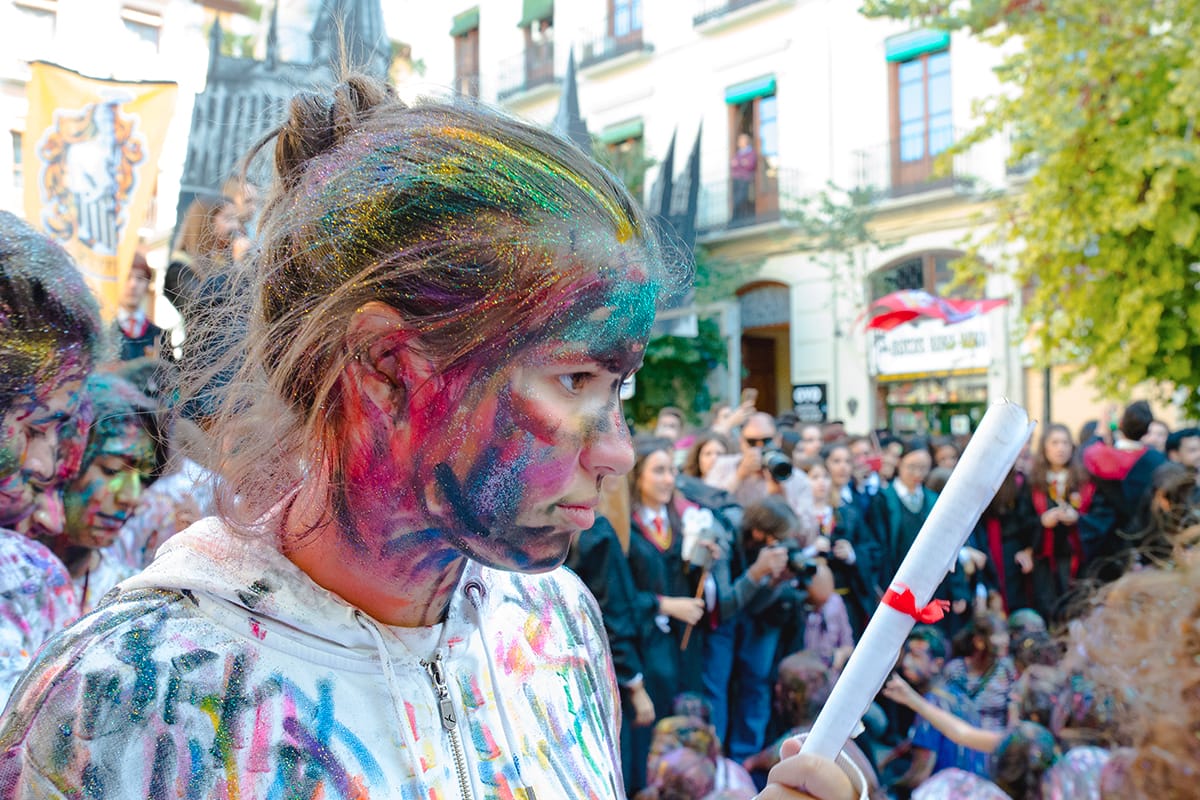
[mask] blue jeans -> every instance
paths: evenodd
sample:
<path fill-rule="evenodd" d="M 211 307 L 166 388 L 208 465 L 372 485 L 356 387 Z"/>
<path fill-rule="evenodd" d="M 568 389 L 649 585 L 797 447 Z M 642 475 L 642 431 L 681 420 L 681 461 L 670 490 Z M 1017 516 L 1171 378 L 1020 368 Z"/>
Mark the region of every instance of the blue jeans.
<path fill-rule="evenodd" d="M 771 713 L 772 685 L 771 681 L 775 666 L 775 657 L 781 633 L 780 627 L 762 623 L 752 618 L 743 616 L 737 620 L 737 644 L 734 655 L 738 680 L 728 745 L 729 757 L 738 762 L 763 750 L 765 736 Z"/>
<path fill-rule="evenodd" d="M 703 693 L 711 708 L 711 722 L 718 738 L 724 745 L 728 733 L 729 713 L 729 685 L 733 671 L 737 626 L 738 622 L 736 618 L 722 623 L 714 630 L 710 631 L 705 639 L 701 680 L 703 688 Z"/>

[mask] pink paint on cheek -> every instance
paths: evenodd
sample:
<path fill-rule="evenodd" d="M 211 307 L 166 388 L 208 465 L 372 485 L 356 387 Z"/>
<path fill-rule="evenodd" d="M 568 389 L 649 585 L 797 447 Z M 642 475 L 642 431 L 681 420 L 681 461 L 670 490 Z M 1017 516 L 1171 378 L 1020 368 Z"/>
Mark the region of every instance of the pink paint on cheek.
<path fill-rule="evenodd" d="M 519 478 L 535 494 L 545 495 L 566 489 L 578 468 L 578 455 L 553 459 L 547 458 L 540 460 L 535 456 L 531 457 L 525 469 L 521 471 Z"/>

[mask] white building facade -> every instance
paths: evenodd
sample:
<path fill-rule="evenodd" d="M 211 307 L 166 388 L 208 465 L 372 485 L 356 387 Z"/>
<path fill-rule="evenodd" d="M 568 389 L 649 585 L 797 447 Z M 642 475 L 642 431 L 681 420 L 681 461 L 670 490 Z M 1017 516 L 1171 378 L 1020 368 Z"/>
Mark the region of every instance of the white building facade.
<path fill-rule="evenodd" d="M 42 59 L 91 77 L 130 81 L 171 81 L 178 84 L 177 104 L 160 154 L 153 198 L 147 214 L 138 227 L 139 244 L 157 275 L 147 310 L 157 325 L 170 329 L 179 323 L 178 312 L 161 295 L 161 280 L 168 263 L 194 99 L 204 86 L 209 55 L 208 30 L 218 14 L 224 28 L 251 40 L 256 37 L 259 25 L 241 13 L 242 3 L 229 0 L 0 0 L 0 133 L 0 208 L 24 217 L 22 143 L 28 107 L 25 88 L 30 76 L 29 62 Z"/>
<path fill-rule="evenodd" d="M 726 400 L 748 385 L 759 389 L 759 408 L 781 414 L 801 399 L 802 411 L 844 421 L 848 430 L 967 432 L 991 401 L 1025 399 L 1026 368 L 1009 335 L 1020 301 L 1000 270 L 974 293 L 1012 299 L 1011 305 L 957 326 L 909 324 L 882 335 L 864 329 L 864 315 L 872 300 L 897 289 L 949 290 L 949 261 L 961 254 L 966 237 L 989 223 L 987 192 L 1019 190 L 1021 176 L 1006 168 L 1007 143 L 989 141 L 954 159 L 947 174 L 933 172 L 935 157 L 973 125 L 971 102 L 999 90 L 993 71 L 998 52 L 972 39 L 863 18 L 853 5 L 829 0 L 709 0 L 675 4 L 638 0 L 455 0 L 437 21 L 424 6 L 413 53 L 427 62 L 426 83 L 452 85 L 545 125 L 554 118 L 569 49 L 576 55 L 581 114 L 603 147 L 662 159 L 674 134 L 683 152 L 703 125 L 699 241 L 714 257 L 746 265 L 737 295 L 716 309 L 735 344 Z M 883 247 L 860 246 L 847 253 L 813 253 L 799 244 L 787 217 L 801 198 L 821 191 L 831 183 L 844 189 L 871 186 L 880 199 L 869 228 Z M 755 161 L 751 191 L 734 181 L 730 165 L 742 133 L 748 134 Z M 649 167 L 643 186 L 652 186 L 656 167 Z"/>

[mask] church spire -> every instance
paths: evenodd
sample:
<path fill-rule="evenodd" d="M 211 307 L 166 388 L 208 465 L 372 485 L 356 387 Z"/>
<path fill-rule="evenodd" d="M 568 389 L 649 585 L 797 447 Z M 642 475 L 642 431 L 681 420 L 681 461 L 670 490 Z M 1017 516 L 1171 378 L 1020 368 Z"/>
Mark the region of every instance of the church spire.
<path fill-rule="evenodd" d="M 558 109 L 553 126 L 555 132 L 575 143 L 587 153 L 592 153 L 592 142 L 585 121 L 581 116 L 579 104 L 574 54 L 573 48 L 569 51 L 568 62 Z"/>
<path fill-rule="evenodd" d="M 348 66 L 353 69 L 361 70 L 380 78 L 386 77 L 391 60 L 391 45 L 384 26 L 381 0 L 321 0 L 312 34 L 312 62 L 328 67 L 337 75 L 343 60 L 343 52 Z"/>

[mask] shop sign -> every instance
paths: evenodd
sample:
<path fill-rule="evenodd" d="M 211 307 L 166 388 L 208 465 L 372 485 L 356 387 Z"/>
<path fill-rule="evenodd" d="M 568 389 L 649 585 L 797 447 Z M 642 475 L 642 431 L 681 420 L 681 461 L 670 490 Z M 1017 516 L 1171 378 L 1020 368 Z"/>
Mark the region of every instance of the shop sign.
<path fill-rule="evenodd" d="M 874 374 L 883 375 L 936 372 L 987 367 L 991 364 L 991 351 L 989 346 L 990 324 L 988 317 L 981 315 L 950 326 L 936 319 L 901 325 L 889 331 L 873 333 L 873 352 Z"/>
<path fill-rule="evenodd" d="M 794 411 L 801 424 L 826 423 L 828 415 L 827 384 L 823 383 L 793 385 L 792 396 Z"/>

